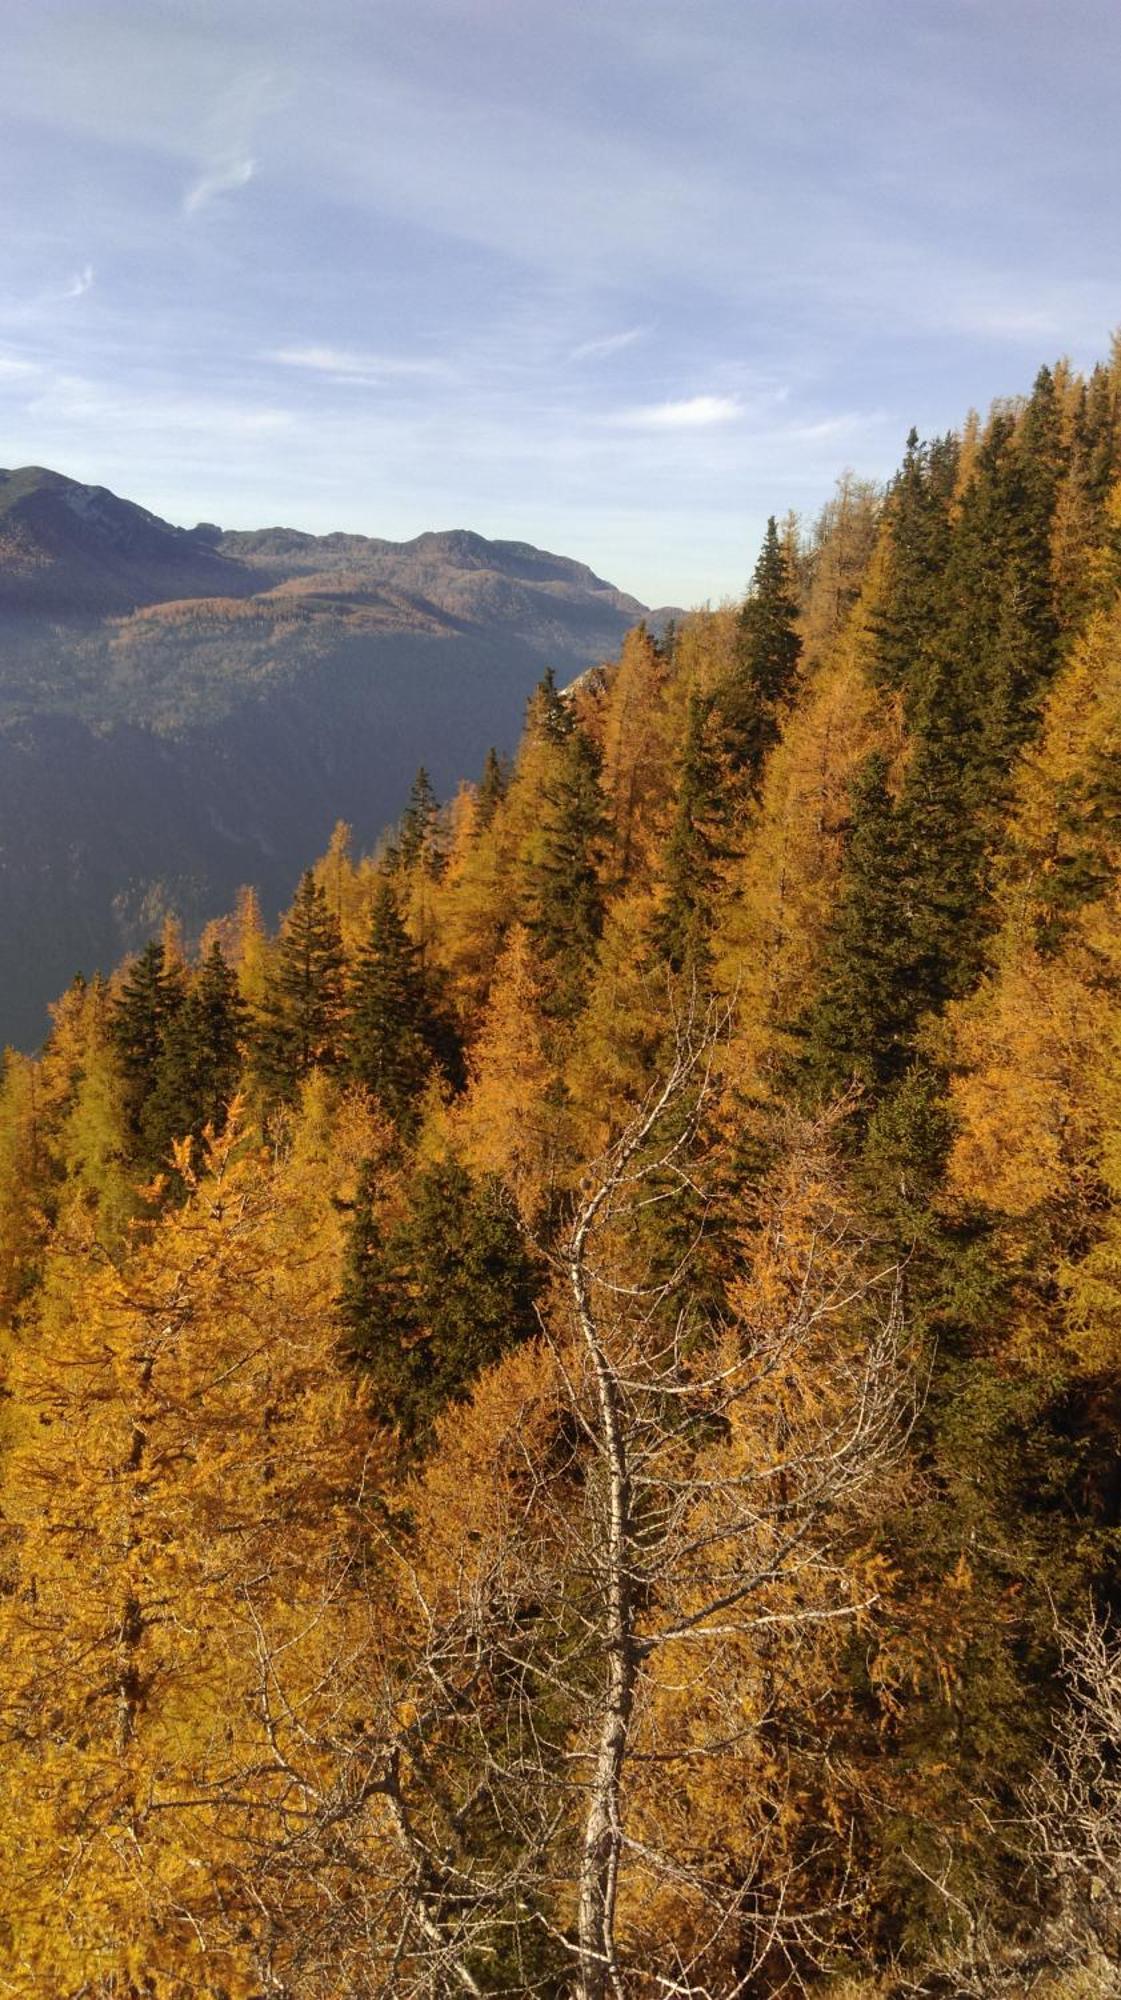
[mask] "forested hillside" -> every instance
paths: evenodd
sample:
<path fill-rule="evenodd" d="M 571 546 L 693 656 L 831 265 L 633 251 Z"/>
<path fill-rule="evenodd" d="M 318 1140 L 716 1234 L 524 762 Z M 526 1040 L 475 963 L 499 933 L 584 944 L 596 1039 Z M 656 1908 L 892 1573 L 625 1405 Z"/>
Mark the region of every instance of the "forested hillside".
<path fill-rule="evenodd" d="M 614 663 L 533 693 L 521 745 L 442 805 L 423 771 L 391 836 L 360 854 L 342 824 L 272 935 L 250 890 L 188 955 L 173 924 L 110 978 L 69 987 L 40 1057 L 8 1056 L 0 1102 L 0 1308 L 5 1326 L 0 1577 L 0 1990 L 41 2000 L 331 2000 L 513 1994 L 592 2000 L 813 1993 L 837 2000 L 1105 2000 L 1121 1991 L 1121 1474 L 1121 351 L 1084 380 L 1062 364 L 955 436 L 911 440 L 887 493 L 847 477 L 818 521 L 770 523 L 744 604 L 629 632 Z"/>
<path fill-rule="evenodd" d="M 271 919 L 284 905 L 293 879 L 342 814 L 369 843 L 403 806 L 411 771 L 422 758 L 446 788 L 481 761 L 491 740 L 512 751 L 526 695 L 550 661 L 567 677 L 612 653 L 644 607 L 573 560 L 455 530 L 400 544 L 344 533 L 318 537 L 284 529 L 227 534 L 213 525 L 181 530 L 116 495 L 35 466 L 0 475 L 0 927 L 6 943 L 0 992 L 0 1040 L 35 1047 L 47 1027 L 47 1004 L 76 969 L 108 968 L 174 909 L 193 936 L 251 879 Z"/>

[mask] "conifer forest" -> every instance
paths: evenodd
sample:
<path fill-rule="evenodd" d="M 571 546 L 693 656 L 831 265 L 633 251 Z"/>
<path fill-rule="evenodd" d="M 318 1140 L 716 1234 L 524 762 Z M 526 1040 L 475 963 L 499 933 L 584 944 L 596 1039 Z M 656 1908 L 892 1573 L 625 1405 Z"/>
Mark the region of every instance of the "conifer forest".
<path fill-rule="evenodd" d="M 846 475 L 817 519 L 771 519 L 744 600 L 628 632 L 616 659 L 536 688 L 519 748 L 442 800 L 421 769 L 402 818 L 370 853 L 340 824 L 273 933 L 253 893 L 186 943 L 174 923 L 110 976 L 73 980 L 37 1055 L 8 1052 L 0 1095 L 0 1990 L 23 2000 L 738 2000 L 1110 2000 L 1121 1984 L 1121 352 L 1086 373 L 1062 362 L 951 435 L 911 438 L 887 487 Z"/>

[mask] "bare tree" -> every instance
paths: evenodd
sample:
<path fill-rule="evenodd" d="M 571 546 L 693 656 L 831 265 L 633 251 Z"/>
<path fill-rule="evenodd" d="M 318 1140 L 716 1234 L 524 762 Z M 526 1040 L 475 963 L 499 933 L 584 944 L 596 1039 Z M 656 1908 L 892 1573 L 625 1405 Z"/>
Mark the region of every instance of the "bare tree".
<path fill-rule="evenodd" d="M 264 1989 L 297 2000 L 544 1992 L 594 2000 L 656 1994 L 734 2000 L 768 1964 L 790 1976 L 823 1960 L 848 1887 L 845 1831 L 814 1825 L 792 1844 L 790 1800 L 742 1798 L 743 1852 L 714 1861 L 675 1801 L 700 1778 L 751 1785 L 763 1736 L 771 1766 L 795 1662 L 873 1611 L 878 1572 L 858 1555 L 870 1489 L 879 1503 L 902 1457 L 915 1401 L 894 1266 L 882 1266 L 843 1210 L 820 1131 L 807 1135 L 745 1240 L 740 1273 L 719 1313 L 698 1301 L 706 1217 L 715 1205 L 696 1162 L 722 1024 L 693 1010 L 680 1021 L 666 1071 L 606 1154 L 589 1166 L 549 1253 L 557 1282 L 536 1348 L 516 1351 L 477 1385 L 472 1408 L 445 1419 L 440 1446 L 405 1496 L 409 1524 L 370 1518 L 378 1588 L 347 1657 L 334 1662 L 326 1720 L 286 1706 L 283 1663 L 262 1640 L 259 1697 L 271 1743 L 291 1767 L 301 1804 L 256 1865 L 261 1902 L 275 1914 L 261 1961 Z M 395 1578 L 392 1615 L 384 1610 L 386 1571 Z M 681 1252 L 667 1269 L 664 1243 L 677 1235 Z M 676 1231 L 659 1226 L 674 1203 Z"/>
<path fill-rule="evenodd" d="M 1093 1611 L 1082 1630 L 1062 1633 L 1062 1664 L 1069 1700 L 1057 1719 L 1054 1749 L 1026 1802 L 1028 1841 L 1033 1858 L 1053 1890 L 1057 1908 L 1046 1929 L 1051 1956 L 1059 1962 L 1100 1967 L 1103 1995 L 1121 1985 L 1121 1641 L 1115 1628 Z"/>
<path fill-rule="evenodd" d="M 765 1906 L 743 1882 L 724 1891 L 697 1876 L 685 1856 L 657 1850 L 628 1824 L 628 1765 L 653 1758 L 665 1777 L 714 1756 L 734 1757 L 744 1724 L 708 1700 L 708 1726 L 673 1745 L 655 1741 L 660 1657 L 696 1653 L 722 1668 L 745 1639 L 765 1652 L 774 1633 L 852 1620 L 871 1609 L 874 1593 L 861 1590 L 844 1546 L 854 1500 L 897 1459 L 908 1428 L 910 1401 L 896 1269 L 875 1269 L 824 1188 L 806 1201 L 799 1239 L 781 1242 L 792 1221 L 788 1204 L 771 1221 L 781 1241 L 754 1248 L 783 1279 L 768 1302 L 747 1288 L 748 1317 L 707 1325 L 691 1307 L 688 1262 L 658 1282 L 636 1275 L 630 1245 L 648 1208 L 687 1193 L 704 1201 L 690 1162 L 716 1045 L 715 1022 L 682 1021 L 672 1063 L 613 1148 L 587 1172 L 570 1229 L 556 1256 L 568 1288 L 577 1341 L 561 1360 L 596 1474 L 588 1483 L 581 1565 L 593 1579 L 591 1648 L 597 1670 L 587 1687 L 575 1952 L 580 2000 L 635 1991 L 703 1995 L 710 1948 L 717 1939 L 736 1939 L 720 1992 L 741 1991 L 776 1945 L 816 1949 L 825 1912 L 781 1893 Z M 649 1894 L 660 1876 L 703 1907 L 707 1919 L 661 1968 L 627 1968 L 618 1933 L 619 1890 L 629 1870 Z"/>
<path fill-rule="evenodd" d="M 948 1994 L 955 2000 L 1110 2000 L 1121 1990 L 1121 1649 L 1115 1629 L 1093 1610 L 1084 1627 L 1060 1631 L 1061 1665 L 1067 1699 L 1055 1715 L 1052 1749 L 1014 1816 L 995 1823 L 983 1801 L 976 1805 L 977 1816 L 1022 1871 L 1024 1917 L 1018 1929 L 994 1921 L 985 1904 L 962 1894 L 952 1844 L 947 1840 L 943 1865 L 933 1871 L 912 1858 L 912 1865 L 941 1899 L 946 1919 L 944 1940 L 929 1964 L 902 1988 L 917 1995 Z"/>

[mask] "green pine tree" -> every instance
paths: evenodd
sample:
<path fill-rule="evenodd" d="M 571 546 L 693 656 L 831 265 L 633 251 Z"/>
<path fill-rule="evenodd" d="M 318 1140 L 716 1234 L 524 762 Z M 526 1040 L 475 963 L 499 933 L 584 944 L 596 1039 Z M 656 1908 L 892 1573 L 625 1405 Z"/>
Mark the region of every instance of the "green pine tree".
<path fill-rule="evenodd" d="M 803 645 L 796 629 L 797 610 L 789 564 L 773 515 L 769 520 L 749 592 L 740 613 L 734 669 L 717 692 L 725 743 L 731 766 L 749 792 L 757 792 L 765 759 L 780 734 L 780 708 L 793 692 Z"/>
<path fill-rule="evenodd" d="M 711 743 L 712 701 L 694 692 L 689 699 L 675 813 L 662 861 L 664 900 L 654 926 L 655 943 L 675 972 L 693 971 L 703 980 L 711 967 L 708 937 L 712 919 L 719 861 L 726 852 L 726 801 L 722 794 L 720 761 Z"/>
<path fill-rule="evenodd" d="M 268 1097 L 288 1099 L 312 1068 L 335 1068 L 340 1060 L 345 966 L 340 930 L 310 869 L 305 874 L 283 926 L 254 1036 L 254 1068 Z"/>
<path fill-rule="evenodd" d="M 345 1040 L 345 1064 L 352 1078 L 375 1095 L 385 1111 L 402 1132 L 410 1132 L 415 1122 L 417 1101 L 433 1065 L 438 1040 L 418 953 L 403 923 L 392 884 L 383 877 L 375 893 L 368 938 L 353 967 L 348 984 L 348 1016 Z"/>
<path fill-rule="evenodd" d="M 477 833 L 485 830 L 491 823 L 498 808 L 506 794 L 509 782 L 509 766 L 507 760 L 499 756 L 495 748 L 491 747 L 487 753 L 482 776 L 476 793 L 474 826 Z"/>
<path fill-rule="evenodd" d="M 163 1165 L 171 1136 L 180 1136 L 170 1129 L 169 1116 L 160 1107 L 164 1091 L 168 1044 L 174 1043 L 186 1001 L 186 985 L 179 967 L 168 965 L 162 941 L 153 939 L 134 962 L 111 1013 L 110 1038 L 122 1072 L 125 1096 L 126 1126 L 132 1142 L 135 1163 L 142 1172 L 154 1173 Z"/>
<path fill-rule="evenodd" d="M 909 846 L 888 786 L 887 761 L 877 752 L 869 758 L 853 785 L 846 863 L 838 905 L 827 945 L 822 984 L 806 1023 L 808 1064 L 814 1085 L 826 1096 L 836 1094 L 854 1080 L 865 1085 L 881 1085 L 897 1079 L 906 1069 L 923 996 L 915 988 L 915 955 L 910 930 Z"/>
<path fill-rule="evenodd" d="M 407 805 L 399 823 L 392 849 L 392 865 L 405 873 L 421 865 L 434 878 L 442 872 L 445 857 L 440 839 L 440 806 L 425 766 L 420 766 L 412 784 Z"/>
<path fill-rule="evenodd" d="M 353 1211 L 341 1308 L 353 1352 L 369 1381 L 373 1411 L 412 1449 L 422 1445 L 434 1419 L 449 1402 L 466 1396 L 473 1378 L 516 1342 L 532 1337 L 538 1329 L 535 1304 L 541 1282 L 499 1182 L 490 1175 L 474 1181 L 462 1164 L 450 1158 L 427 1167 L 414 1180 L 409 1215 L 388 1229 L 379 1224 L 373 1173 L 364 1176 Z"/>
<path fill-rule="evenodd" d="M 547 1008 L 557 1018 L 571 1018 L 582 1004 L 589 971 L 603 923 L 604 895 L 599 871 L 606 841 L 599 753 L 582 730 L 573 726 L 559 739 L 554 769 L 543 790 L 540 824 L 532 852 L 524 871 L 523 893 L 527 925 L 536 942 L 548 984 Z"/>

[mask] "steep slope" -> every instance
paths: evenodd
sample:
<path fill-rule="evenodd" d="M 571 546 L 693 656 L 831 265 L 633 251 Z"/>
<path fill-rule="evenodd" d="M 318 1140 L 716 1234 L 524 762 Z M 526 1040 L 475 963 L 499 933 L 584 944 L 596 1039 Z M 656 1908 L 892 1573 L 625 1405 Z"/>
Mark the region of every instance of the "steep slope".
<path fill-rule="evenodd" d="M 47 615 L 53 618 L 98 615 L 132 610 L 138 604 L 206 594 L 242 595 L 258 586 L 244 568 L 195 532 L 177 528 L 101 487 L 89 487 L 43 467 L 27 467 L 12 471 L 0 470 L 0 612 Z"/>
<path fill-rule="evenodd" d="M 132 503 L 36 467 L 0 475 L 0 935 L 6 940 L 0 995 L 0 1039 L 30 1045 L 44 1030 L 46 1003 L 76 964 L 91 972 L 139 944 L 170 908 L 192 929 L 228 904 L 240 882 L 254 882 L 272 911 L 286 899 L 304 856 L 322 845 L 340 814 L 370 843 L 401 808 L 412 772 L 423 759 L 441 793 L 478 768 L 490 744 L 513 749 L 527 696 L 547 665 L 563 680 L 611 653 L 644 608 L 578 563 L 518 543 L 492 542 L 462 530 L 424 535 L 404 544 L 343 534 L 316 537 L 280 528 L 256 534 L 175 528 Z"/>

